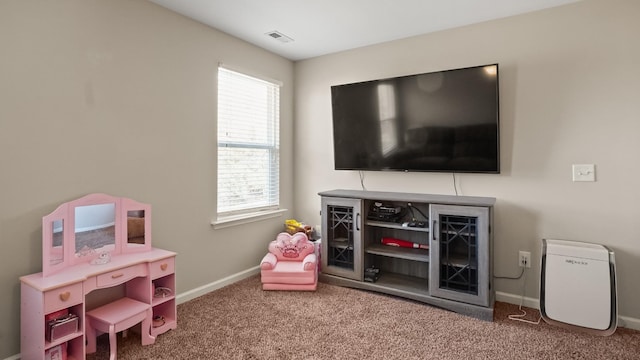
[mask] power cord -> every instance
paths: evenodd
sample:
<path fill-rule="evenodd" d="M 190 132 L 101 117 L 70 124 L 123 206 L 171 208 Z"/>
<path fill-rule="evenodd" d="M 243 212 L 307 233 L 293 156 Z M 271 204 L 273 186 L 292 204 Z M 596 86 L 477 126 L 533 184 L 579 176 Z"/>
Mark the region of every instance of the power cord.
<path fill-rule="evenodd" d="M 541 316 L 535 321 L 525 319 L 527 313 L 522 307 L 524 299 L 526 286 L 526 274 L 524 270 L 526 268 L 523 268 L 523 271 L 521 275 L 524 274 L 522 293 L 519 306 L 519 310 L 522 314 L 513 314 L 508 316 L 508 319 L 527 323 L 537 325 L 539 324 L 541 320 Z"/>
<path fill-rule="evenodd" d="M 520 274 L 516 277 L 498 276 L 494 276 L 495 279 L 503 279 L 516 280 L 521 279 L 525 271 L 525 268 L 523 267 Z"/>
<path fill-rule="evenodd" d="M 455 172 L 452 172 L 453 184 L 456 197 L 457 195 L 458 197 L 458 191 L 456 181 Z"/>
<path fill-rule="evenodd" d="M 359 171 L 360 182 L 361 184 L 362 190 L 363 190 L 367 191 L 366 190 L 364 183 L 364 179 L 365 175 L 363 171 Z"/>
<path fill-rule="evenodd" d="M 415 221 L 417 220 L 415 216 L 415 214 L 413 210 L 413 208 L 410 202 L 409 204 L 408 202 L 407 207 L 408 209 L 411 214 L 411 221 Z"/>
<path fill-rule="evenodd" d="M 414 208 L 417 212 L 419 212 L 425 221 L 428 221 L 429 218 L 428 217 L 425 213 L 411 203 L 407 203 L 407 207 L 411 213 L 412 219 L 413 221 L 417 220 L 415 217 L 415 213 L 413 212 Z"/>

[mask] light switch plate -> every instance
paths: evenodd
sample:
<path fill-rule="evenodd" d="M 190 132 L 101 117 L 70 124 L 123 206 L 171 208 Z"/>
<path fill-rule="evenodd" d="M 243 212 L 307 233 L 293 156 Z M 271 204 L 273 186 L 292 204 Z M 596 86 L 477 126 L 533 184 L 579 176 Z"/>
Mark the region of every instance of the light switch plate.
<path fill-rule="evenodd" d="M 595 168 L 594 164 L 574 164 L 572 166 L 573 182 L 595 182 Z"/>

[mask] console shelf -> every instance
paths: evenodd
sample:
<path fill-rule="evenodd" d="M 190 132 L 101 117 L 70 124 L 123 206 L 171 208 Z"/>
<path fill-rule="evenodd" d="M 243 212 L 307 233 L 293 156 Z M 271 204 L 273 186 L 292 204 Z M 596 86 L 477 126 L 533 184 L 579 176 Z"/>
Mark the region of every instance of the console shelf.
<path fill-rule="evenodd" d="M 492 235 L 490 231 L 495 198 L 345 190 L 333 190 L 320 193 L 322 204 L 322 270 L 320 280 L 333 284 L 375 291 L 419 301 L 489 321 L 493 319 L 494 294 L 491 286 L 492 272 L 490 254 Z M 384 238 L 386 243 L 390 238 L 405 246 L 390 246 L 381 243 Z M 364 270 L 377 269 L 377 277 L 373 279 L 372 273 Z"/>
<path fill-rule="evenodd" d="M 375 244 L 367 247 L 365 250 L 366 253 L 397 258 L 416 261 L 425 262 L 429 262 L 429 251 L 424 249 L 414 249 L 395 247 L 384 245 Z"/>
<path fill-rule="evenodd" d="M 419 294 L 425 296 L 429 296 L 428 285 L 423 278 L 416 277 L 394 273 L 385 273 L 374 283 L 370 285 L 383 289 L 392 289 L 398 291 L 402 291 L 410 293 Z"/>
<path fill-rule="evenodd" d="M 409 231 L 425 232 L 429 233 L 429 229 L 426 227 L 422 227 L 402 226 L 404 225 L 398 223 L 386 222 L 367 220 L 366 225 L 369 226 L 387 228 L 404 230 Z"/>

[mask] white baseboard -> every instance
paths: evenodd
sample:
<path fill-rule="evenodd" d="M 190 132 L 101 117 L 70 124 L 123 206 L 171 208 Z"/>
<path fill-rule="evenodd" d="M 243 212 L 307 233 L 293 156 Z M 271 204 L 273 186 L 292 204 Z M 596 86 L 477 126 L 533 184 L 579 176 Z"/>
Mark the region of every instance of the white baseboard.
<path fill-rule="evenodd" d="M 260 266 L 251 268 L 224 278 L 177 295 L 176 300 L 177 304 L 183 303 L 213 291 L 260 273 Z M 522 302 L 522 306 L 537 309 L 539 310 L 539 299 L 528 297 L 521 298 L 521 296 L 503 292 L 496 292 L 496 301 L 518 305 Z M 640 319 L 623 316 L 618 316 L 618 326 L 626 328 L 640 331 Z M 6 360 L 16 360 L 20 359 L 20 355 L 19 354 L 3 359 Z"/>
<path fill-rule="evenodd" d="M 506 303 L 518 305 L 522 303 L 522 307 L 523 306 L 540 310 L 539 309 L 539 300 L 535 298 L 527 297 L 522 298 L 522 296 L 503 292 L 496 291 L 496 301 L 504 302 Z"/>
<path fill-rule="evenodd" d="M 255 267 L 251 268 L 224 278 L 177 295 L 176 300 L 177 304 L 180 304 L 206 294 L 210 292 L 221 288 L 257 274 L 260 272 L 260 265 Z"/>
<path fill-rule="evenodd" d="M 539 310 L 540 306 L 539 299 L 527 297 L 522 298 L 520 295 L 516 295 L 508 293 L 500 292 L 496 292 L 496 301 L 498 301 L 518 305 L 520 305 L 522 300 L 522 306 L 523 306 Z M 640 319 L 624 316 L 618 315 L 618 327 L 621 327 L 636 330 L 640 330 Z"/>
<path fill-rule="evenodd" d="M 640 319 L 628 317 L 626 316 L 618 316 L 618 326 L 630 329 L 636 330 L 640 330 Z"/>

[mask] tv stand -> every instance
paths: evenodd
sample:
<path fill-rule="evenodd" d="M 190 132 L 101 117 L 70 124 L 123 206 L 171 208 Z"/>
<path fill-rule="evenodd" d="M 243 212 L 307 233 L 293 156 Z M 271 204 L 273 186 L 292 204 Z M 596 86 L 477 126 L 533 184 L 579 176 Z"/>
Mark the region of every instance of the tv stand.
<path fill-rule="evenodd" d="M 374 291 L 418 301 L 488 321 L 493 321 L 494 292 L 491 285 L 492 276 L 491 255 L 492 238 L 491 227 L 494 198 L 351 190 L 333 190 L 320 193 L 322 205 L 322 271 L 319 277 L 321 281 L 337 285 Z"/>

